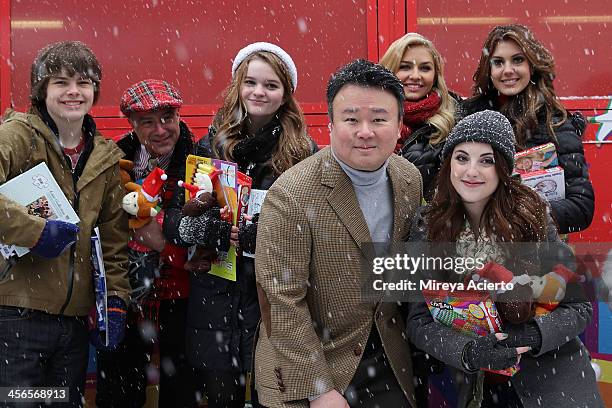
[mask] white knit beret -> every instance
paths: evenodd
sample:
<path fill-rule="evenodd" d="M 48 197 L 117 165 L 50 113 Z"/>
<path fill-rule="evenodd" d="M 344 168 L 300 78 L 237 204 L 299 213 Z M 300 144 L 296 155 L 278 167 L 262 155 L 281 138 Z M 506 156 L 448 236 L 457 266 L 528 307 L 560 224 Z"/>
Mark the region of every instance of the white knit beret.
<path fill-rule="evenodd" d="M 255 42 L 257 43 L 252 43 L 243 48 L 239 51 L 234 59 L 232 66 L 232 78 L 234 78 L 238 66 L 249 56 L 254 53 L 261 51 L 266 51 L 275 54 L 286 66 L 290 74 L 293 87 L 293 92 L 295 92 L 297 85 L 297 69 L 295 64 L 289 54 L 280 47 L 274 44 L 266 42 Z"/>

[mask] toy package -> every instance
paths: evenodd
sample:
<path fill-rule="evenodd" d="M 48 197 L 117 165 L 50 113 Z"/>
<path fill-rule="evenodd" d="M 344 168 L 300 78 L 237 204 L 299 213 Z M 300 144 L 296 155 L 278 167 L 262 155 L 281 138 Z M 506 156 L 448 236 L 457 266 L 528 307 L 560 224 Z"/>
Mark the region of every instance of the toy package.
<path fill-rule="evenodd" d="M 422 290 L 423 295 L 434 320 L 463 333 L 472 336 L 484 336 L 494 333 L 502 332 L 501 322 L 497 309 L 488 292 L 472 290 Z M 507 376 L 513 376 L 519 369 L 519 365 L 503 370 L 485 370 Z"/>
<path fill-rule="evenodd" d="M 192 155 L 189 155 L 186 160 L 185 182 L 189 184 L 196 184 L 198 175 L 214 175 L 210 177 L 220 207 L 227 206 L 230 211 L 228 221 L 237 226 L 246 211 L 242 202 L 242 196 L 248 193 L 252 182 L 251 178 L 237 171 L 237 165 L 231 162 Z M 213 264 L 209 273 L 232 281 L 236 281 L 236 274 L 237 254 L 236 247 L 232 245 L 227 253 L 219 252 L 217 259 Z M 186 188 L 186 201 L 191 198 L 191 192 Z"/>
<path fill-rule="evenodd" d="M 548 143 L 541 145 L 516 153 L 515 158 L 515 165 L 513 174 L 524 174 L 549 168 L 558 166 L 558 159 L 556 149 L 554 143 Z"/>
<path fill-rule="evenodd" d="M 563 168 L 557 166 L 557 167 L 550 168 L 524 174 L 521 175 L 521 179 L 524 184 L 532 188 L 546 200 L 551 201 L 559 200 L 565 198 L 565 185 L 564 172 Z"/>

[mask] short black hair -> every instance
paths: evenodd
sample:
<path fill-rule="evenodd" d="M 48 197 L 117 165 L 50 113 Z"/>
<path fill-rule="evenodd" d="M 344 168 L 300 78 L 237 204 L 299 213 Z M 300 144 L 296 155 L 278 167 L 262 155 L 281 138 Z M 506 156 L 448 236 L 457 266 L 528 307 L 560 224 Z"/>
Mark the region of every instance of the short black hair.
<path fill-rule="evenodd" d="M 390 93 L 396 98 L 398 103 L 399 117 L 403 115 L 403 106 L 405 98 L 402 82 L 393 73 L 386 68 L 380 65 L 364 59 L 358 59 L 337 70 L 331 77 L 328 82 L 327 89 L 327 95 L 328 113 L 330 120 L 333 120 L 333 113 L 332 104 L 338 92 L 346 85 L 353 85 L 368 88 L 377 88 Z"/>
<path fill-rule="evenodd" d="M 92 81 L 94 86 L 94 105 L 97 101 L 99 96 L 100 84 L 102 77 L 101 67 L 96 57 L 90 48 L 82 42 L 76 41 L 64 41 L 50 44 L 40 50 L 31 67 L 31 91 L 30 98 L 33 104 L 44 103 L 46 96 L 46 92 L 49 79 L 53 76 L 60 75 L 64 68 L 70 76 L 77 74 Z"/>

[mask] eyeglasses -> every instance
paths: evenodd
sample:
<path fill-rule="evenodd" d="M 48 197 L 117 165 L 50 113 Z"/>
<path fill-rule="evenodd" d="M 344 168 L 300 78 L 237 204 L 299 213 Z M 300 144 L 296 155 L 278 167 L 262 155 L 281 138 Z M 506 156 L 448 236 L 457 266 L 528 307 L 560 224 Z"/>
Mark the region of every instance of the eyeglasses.
<path fill-rule="evenodd" d="M 151 130 L 155 128 L 159 122 L 162 127 L 168 127 L 173 125 L 177 123 L 179 119 L 179 115 L 175 112 L 167 112 L 160 114 L 152 114 L 149 116 L 144 117 L 140 119 L 136 122 L 136 125 L 143 129 Z"/>

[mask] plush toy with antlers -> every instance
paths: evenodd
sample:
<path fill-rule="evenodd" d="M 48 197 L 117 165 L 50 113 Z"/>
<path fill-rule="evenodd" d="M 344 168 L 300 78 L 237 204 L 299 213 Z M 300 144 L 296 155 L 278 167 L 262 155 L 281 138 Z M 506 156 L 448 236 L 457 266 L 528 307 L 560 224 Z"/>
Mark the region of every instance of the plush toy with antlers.
<path fill-rule="evenodd" d="M 493 262 L 489 262 L 472 276 L 474 281 L 484 280 L 496 283 L 514 283 L 514 290 L 498 295 L 498 309 L 503 319 L 515 324 L 521 323 L 528 320 L 532 317 L 549 313 L 555 309 L 564 297 L 568 283 L 584 281 L 584 277 L 573 272 L 561 264 L 554 266 L 552 271 L 542 276 L 532 276 L 525 274 L 517 276 L 503 266 Z"/>

